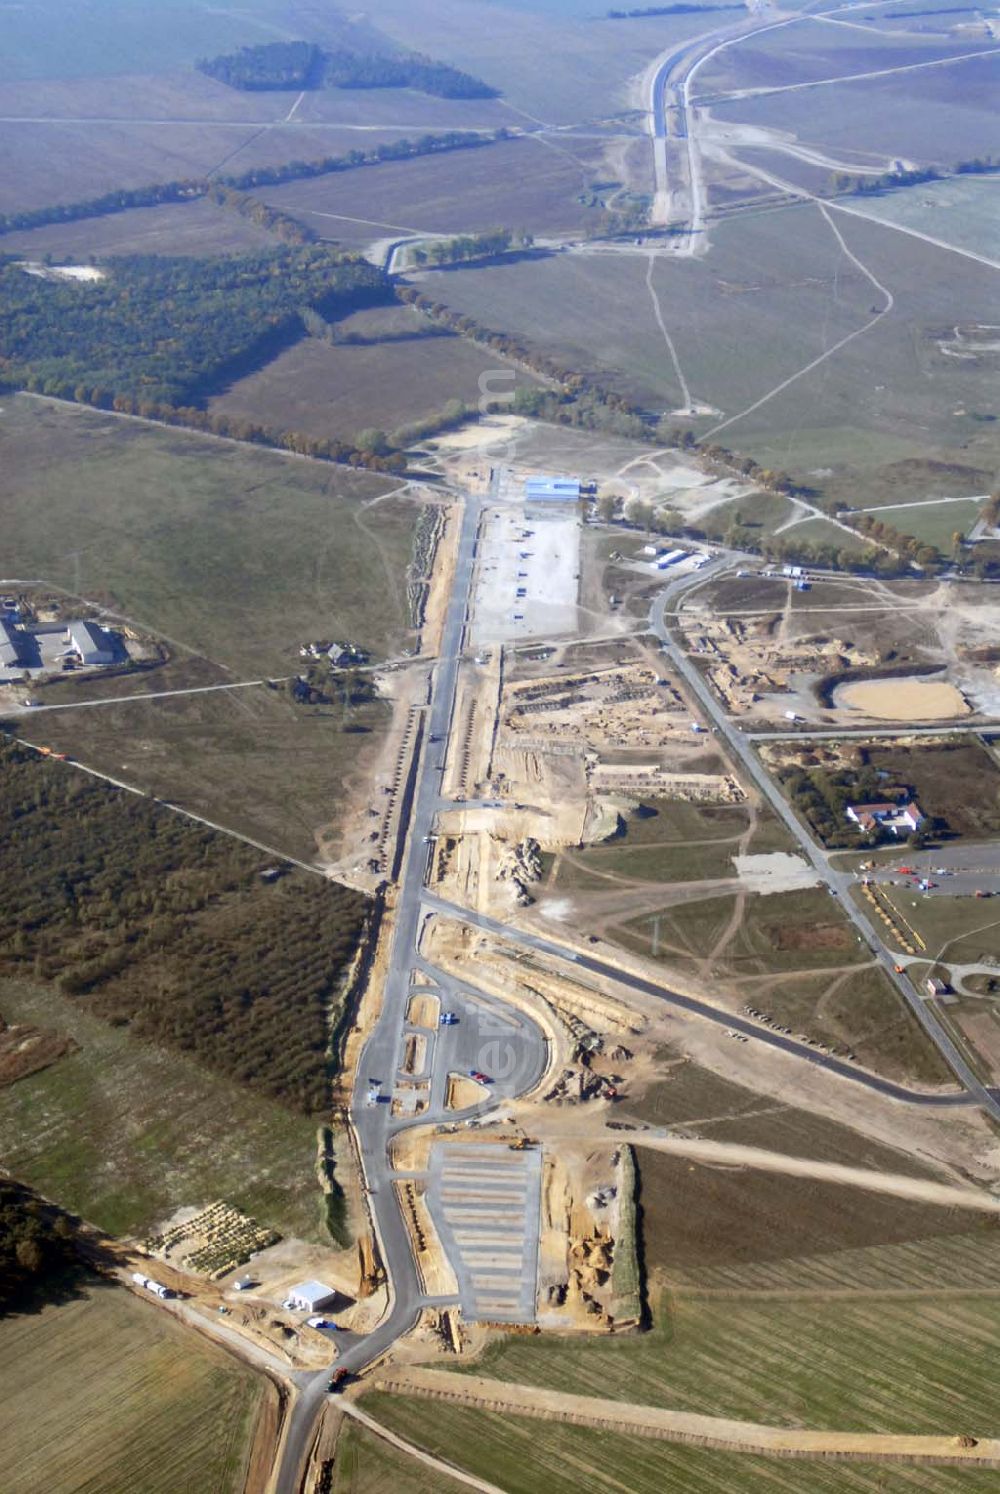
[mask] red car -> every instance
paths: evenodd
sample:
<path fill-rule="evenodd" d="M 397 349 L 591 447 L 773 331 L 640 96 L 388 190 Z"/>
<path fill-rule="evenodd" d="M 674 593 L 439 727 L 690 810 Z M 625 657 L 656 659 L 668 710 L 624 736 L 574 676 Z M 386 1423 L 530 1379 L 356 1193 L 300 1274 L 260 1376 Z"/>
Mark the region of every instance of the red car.
<path fill-rule="evenodd" d="M 469 1077 L 483 1085 L 487 1085 L 492 1082 L 487 1075 L 480 1071 L 470 1070 Z"/>

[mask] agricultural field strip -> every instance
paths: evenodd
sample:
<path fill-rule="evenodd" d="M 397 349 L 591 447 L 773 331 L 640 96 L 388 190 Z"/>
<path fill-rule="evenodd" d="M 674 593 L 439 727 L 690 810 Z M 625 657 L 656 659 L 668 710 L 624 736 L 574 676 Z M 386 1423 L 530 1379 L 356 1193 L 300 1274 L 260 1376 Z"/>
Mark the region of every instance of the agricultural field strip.
<path fill-rule="evenodd" d="M 606 1399 L 472 1375 L 454 1376 L 450 1371 L 414 1368 L 386 1372 L 374 1382 L 378 1388 L 483 1404 L 506 1413 L 570 1418 L 598 1425 L 616 1422 L 635 1430 L 647 1430 L 668 1438 L 700 1437 L 717 1446 L 736 1446 L 743 1450 L 798 1452 L 804 1455 L 825 1454 L 859 1459 L 887 1451 L 917 1462 L 939 1458 L 956 1458 L 986 1467 L 1000 1467 L 1000 1439 L 982 1439 L 963 1456 L 956 1447 L 955 1439 L 946 1435 L 850 1432 L 784 1427 Z"/>
<path fill-rule="evenodd" d="M 292 676 L 283 676 L 231 682 L 205 686 L 189 687 L 157 692 L 148 692 L 109 697 L 102 697 L 89 700 L 48 704 L 34 704 L 30 709 L 30 714 L 34 715 L 44 711 L 58 711 L 125 704 L 135 701 L 147 701 L 189 695 L 235 690 L 286 682 Z M 24 708 L 23 714 L 29 714 L 29 708 Z"/>
<path fill-rule="evenodd" d="M 696 1157 L 721 1166 L 745 1166 L 796 1177 L 813 1178 L 843 1186 L 858 1187 L 904 1199 L 947 1207 L 964 1207 L 985 1213 L 1000 1214 L 1000 1201 L 985 1193 L 910 1177 L 797 1157 L 739 1143 L 686 1138 L 644 1131 L 631 1139 L 632 1145 L 684 1156 Z"/>
<path fill-rule="evenodd" d="M 957 55 L 863 73 L 846 75 L 782 85 L 754 87 L 727 92 L 691 96 L 691 103 L 718 103 L 734 100 L 758 97 L 894 75 L 934 67 L 939 67 L 1000 53 L 1000 46 Z"/>
<path fill-rule="evenodd" d="M 480 1491 L 484 1494 L 506 1494 L 502 1488 L 461 1470 L 452 1464 L 437 1458 L 430 1453 L 392 1432 L 352 1401 L 345 1400 L 341 1404 L 342 1411 L 375 1434 L 379 1438 L 438 1473 L 444 1474 L 450 1479 Z"/>
<path fill-rule="evenodd" d="M 164 808 L 215 831 L 231 837 L 312 874 L 326 878 L 325 872 L 315 864 L 310 864 L 229 827 L 220 824 L 172 802 L 157 797 L 140 788 L 78 761 L 74 761 L 69 766 L 137 797 L 150 799 Z M 9 740 L 37 752 L 41 751 L 41 744 L 29 741 L 21 737 L 11 736 Z"/>
<path fill-rule="evenodd" d="M 1000 261 L 888 219 L 879 217 L 873 212 L 851 207 L 841 200 L 825 200 L 804 188 L 775 175 L 761 167 L 736 156 L 727 156 L 731 163 L 741 167 L 750 174 L 791 195 L 813 202 L 818 206 L 864 220 L 918 239 L 935 247 L 967 258 L 995 270 L 1000 270 Z"/>
<path fill-rule="evenodd" d="M 785 379 L 742 411 L 717 424 L 703 434 L 702 440 L 707 440 L 763 406 L 799 379 L 812 372 L 829 358 L 860 336 L 874 328 L 893 308 L 895 302 L 892 294 L 849 248 L 839 230 L 832 220 L 825 204 L 814 198 L 819 210 L 838 242 L 843 253 L 885 298 L 885 305 L 862 326 L 847 334 L 802 368 Z M 814 515 L 826 518 L 828 522 L 853 534 L 848 528 L 839 521 L 821 513 L 817 508 Z"/>

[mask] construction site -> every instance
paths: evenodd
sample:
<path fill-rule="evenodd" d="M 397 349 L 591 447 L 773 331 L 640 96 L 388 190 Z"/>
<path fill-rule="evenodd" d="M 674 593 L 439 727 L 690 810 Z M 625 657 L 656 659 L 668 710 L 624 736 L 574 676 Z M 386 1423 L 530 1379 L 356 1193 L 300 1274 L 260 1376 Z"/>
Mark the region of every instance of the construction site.
<path fill-rule="evenodd" d="M 698 662 L 729 713 L 762 725 L 797 722 L 818 725 L 856 726 L 865 723 L 989 720 L 1000 710 L 1000 677 L 990 648 L 982 643 L 984 618 L 972 585 L 968 600 L 931 582 L 890 582 L 794 573 L 800 567 L 763 567 L 689 589 L 677 620 L 687 652 Z"/>

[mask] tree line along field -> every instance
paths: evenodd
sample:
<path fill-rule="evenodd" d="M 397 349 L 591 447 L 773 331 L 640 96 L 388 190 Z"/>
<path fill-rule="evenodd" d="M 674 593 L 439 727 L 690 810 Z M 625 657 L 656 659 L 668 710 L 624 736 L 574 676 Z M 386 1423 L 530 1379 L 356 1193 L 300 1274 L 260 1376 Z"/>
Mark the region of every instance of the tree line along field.
<path fill-rule="evenodd" d="M 590 141 L 569 141 L 557 153 L 535 138 L 518 138 L 477 151 L 427 157 L 405 162 L 388 162 L 370 170 L 285 184 L 259 193 L 265 202 L 305 221 L 321 235 L 351 243 L 369 242 L 399 233 L 476 233 L 501 225 L 534 233 L 580 234 L 599 225 L 600 208 L 588 205 L 591 183 L 608 177 L 601 163 L 602 151 Z"/>
<path fill-rule="evenodd" d="M 135 1036 L 194 1055 L 207 1068 L 255 1088 L 304 1114 L 320 1113 L 329 1105 L 331 1039 L 365 918 L 365 901 L 358 893 L 295 870 L 272 882 L 261 882 L 261 855 L 250 847 L 13 745 L 0 751 L 3 826 L 0 878 L 4 893 L 0 933 L 0 971 L 48 980 L 106 1020 L 129 1025 Z"/>
<path fill-rule="evenodd" d="M 6 1494 L 32 1494 L 41 1489 L 129 1489 L 130 1494 L 173 1494 L 181 1488 L 212 1494 L 237 1494 L 244 1486 L 256 1417 L 264 1398 L 275 1395 L 266 1380 L 157 1309 L 136 1299 L 126 1289 L 94 1281 L 77 1300 L 30 1315 L 0 1318 L 0 1356 L 18 1371 L 5 1385 L 4 1415 L 0 1424 L 0 1457 Z"/>
<path fill-rule="evenodd" d="M 988 1470 L 896 1467 L 890 1465 L 807 1461 L 697 1449 L 585 1427 L 485 1411 L 473 1407 L 375 1392 L 364 1396 L 362 1407 L 390 1430 L 466 1472 L 500 1486 L 509 1494 L 537 1494 L 540 1483 L 554 1494 L 576 1494 L 585 1478 L 587 1488 L 605 1494 L 618 1494 L 623 1485 L 636 1494 L 972 1494 L 990 1494 L 996 1477 Z M 365 1485 L 346 1483 L 343 1488 L 364 1490 Z M 416 1487 L 437 1488 L 435 1483 Z"/>

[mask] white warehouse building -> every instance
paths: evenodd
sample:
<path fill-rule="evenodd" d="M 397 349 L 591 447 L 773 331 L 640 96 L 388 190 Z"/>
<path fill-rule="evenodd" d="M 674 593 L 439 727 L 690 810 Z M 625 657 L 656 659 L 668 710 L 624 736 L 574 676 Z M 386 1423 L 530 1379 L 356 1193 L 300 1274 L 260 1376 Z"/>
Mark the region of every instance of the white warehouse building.
<path fill-rule="evenodd" d="M 115 651 L 107 634 L 98 626 L 88 621 L 77 621 L 69 624 L 67 638 L 70 648 L 78 654 L 82 665 L 108 665 L 115 661 Z"/>
<path fill-rule="evenodd" d="M 312 1312 L 327 1305 L 336 1299 L 337 1291 L 316 1280 L 308 1280 L 290 1288 L 284 1302 L 285 1309 Z"/>

